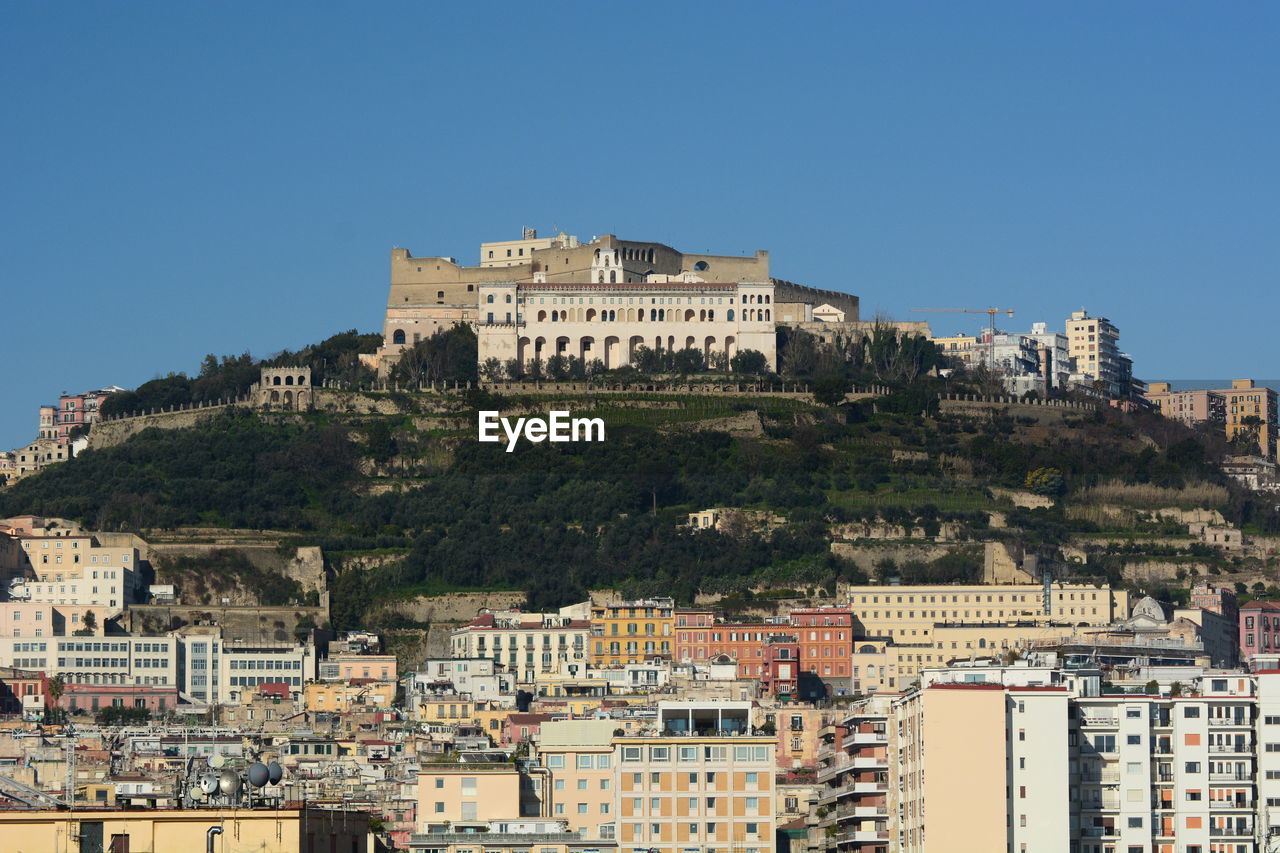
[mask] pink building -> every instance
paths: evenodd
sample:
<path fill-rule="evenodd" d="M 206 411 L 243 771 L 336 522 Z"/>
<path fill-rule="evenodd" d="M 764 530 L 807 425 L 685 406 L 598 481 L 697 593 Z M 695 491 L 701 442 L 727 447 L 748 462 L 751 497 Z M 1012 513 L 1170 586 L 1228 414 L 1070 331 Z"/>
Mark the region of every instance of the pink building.
<path fill-rule="evenodd" d="M 176 687 L 143 686 L 139 685 L 106 685 L 66 684 L 56 706 L 69 711 L 93 713 L 101 709 L 111 706 L 148 709 L 154 715 L 160 715 L 175 708 L 178 703 L 178 691 Z"/>
<path fill-rule="evenodd" d="M 551 715 L 545 714 L 521 713 L 507 715 L 503 729 L 502 746 L 513 746 L 523 741 L 531 741 L 537 739 L 541 724 L 552 719 Z"/>
<path fill-rule="evenodd" d="M 1190 425 L 1205 421 L 1214 421 L 1223 424 L 1226 420 L 1226 397 L 1219 392 L 1211 390 L 1202 390 L 1172 391 L 1169 382 L 1151 382 L 1145 397 L 1164 417 Z"/>
<path fill-rule="evenodd" d="M 1257 656 L 1266 656 L 1270 661 L 1280 657 L 1280 603 L 1267 601 L 1252 601 L 1239 608 L 1239 636 L 1240 660 L 1253 669 L 1253 658 Z"/>
<path fill-rule="evenodd" d="M 39 437 L 44 438 L 55 438 L 61 446 L 70 443 L 70 432 L 77 427 L 86 427 L 98 419 L 101 402 L 109 395 L 124 390 L 113 386 L 108 388 L 89 391 L 71 395 L 64 393 L 60 398 L 57 407 L 46 405 L 40 407 L 39 418 Z"/>
<path fill-rule="evenodd" d="M 762 689 L 768 696 L 797 696 L 800 670 L 799 647 L 794 636 L 774 635 L 766 639 L 763 645 L 763 655 L 762 673 L 760 677 Z"/>

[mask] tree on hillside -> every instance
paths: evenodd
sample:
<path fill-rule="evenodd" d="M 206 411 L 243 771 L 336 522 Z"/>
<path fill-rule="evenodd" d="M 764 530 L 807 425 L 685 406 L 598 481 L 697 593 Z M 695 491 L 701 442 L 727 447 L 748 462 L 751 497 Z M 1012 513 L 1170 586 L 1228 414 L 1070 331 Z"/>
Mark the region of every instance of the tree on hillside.
<path fill-rule="evenodd" d="M 478 345 L 475 333 L 468 324 L 459 323 L 447 330 L 438 330 L 431 336 L 419 341 L 405 350 L 391 372 L 391 379 L 401 386 L 414 387 L 427 383 L 440 382 L 473 382 L 478 379 L 477 360 Z"/>
<path fill-rule="evenodd" d="M 762 352 L 752 349 L 744 349 L 736 353 L 730 361 L 730 370 L 736 374 L 756 376 L 765 374 L 768 370 L 768 362 L 766 357 Z"/>

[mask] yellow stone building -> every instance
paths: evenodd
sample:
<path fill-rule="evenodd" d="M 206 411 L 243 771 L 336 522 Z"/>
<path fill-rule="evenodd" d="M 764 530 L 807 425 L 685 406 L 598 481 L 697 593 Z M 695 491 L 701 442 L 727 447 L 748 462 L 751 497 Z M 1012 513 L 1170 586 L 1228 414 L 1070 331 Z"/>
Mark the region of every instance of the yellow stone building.
<path fill-rule="evenodd" d="M 642 662 L 656 658 L 670 659 L 673 650 L 674 618 L 674 600 L 670 598 L 655 598 L 597 605 L 592 605 L 590 650 L 592 666 L 597 668 Z"/>

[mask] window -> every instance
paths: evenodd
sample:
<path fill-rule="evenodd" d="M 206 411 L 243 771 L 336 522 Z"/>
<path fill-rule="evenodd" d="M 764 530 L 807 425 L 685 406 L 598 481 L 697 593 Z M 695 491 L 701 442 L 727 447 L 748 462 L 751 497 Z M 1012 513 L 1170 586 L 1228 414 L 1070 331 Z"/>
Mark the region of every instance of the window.
<path fill-rule="evenodd" d="M 550 769 L 563 769 L 565 765 L 565 756 L 553 754 L 546 756 L 546 766 Z"/>
<path fill-rule="evenodd" d="M 1184 707 L 1184 718 L 1196 718 L 1200 717 L 1200 708 L 1196 706 L 1187 705 L 1189 706 Z"/>
<path fill-rule="evenodd" d="M 1126 711 L 1126 718 L 1141 718 L 1141 709 L 1137 708 L 1127 708 Z"/>
<path fill-rule="evenodd" d="M 1139 745 L 1142 743 L 1142 739 L 1141 735 L 1133 734 L 1127 735 L 1127 744 L 1132 745 Z"/>

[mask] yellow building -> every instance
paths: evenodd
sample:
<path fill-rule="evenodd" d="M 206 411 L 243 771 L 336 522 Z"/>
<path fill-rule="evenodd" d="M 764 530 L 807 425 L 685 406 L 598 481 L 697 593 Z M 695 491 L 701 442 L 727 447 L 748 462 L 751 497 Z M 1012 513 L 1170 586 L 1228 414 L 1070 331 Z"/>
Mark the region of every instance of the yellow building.
<path fill-rule="evenodd" d="M 333 850 L 367 853 L 369 849 L 368 816 L 365 812 L 316 809 L 257 809 L 111 810 L 69 811 L 25 810 L 0 810 L 0 836 L 8 853 L 72 853 L 79 850 L 124 851 L 131 853 L 166 853 L 205 850 L 211 828 L 221 830 L 213 835 L 213 853 L 316 853 Z"/>
<path fill-rule="evenodd" d="M 418 800 L 418 823 L 421 831 L 427 831 L 428 825 L 458 821 L 488 821 L 521 817 L 521 774 L 513 763 L 454 762 L 441 764 L 423 764 L 417 776 Z"/>
<path fill-rule="evenodd" d="M 672 652 L 674 621 L 674 600 L 670 598 L 656 598 L 591 606 L 591 664 L 596 668 L 643 662 L 658 657 L 670 659 Z"/>
<path fill-rule="evenodd" d="M 1262 454 L 1272 459 L 1276 459 L 1277 392 L 1267 387 L 1258 385 L 1251 379 L 1232 380 L 1232 388 L 1215 390 L 1225 398 L 1226 435 L 1229 440 L 1241 435 L 1256 441 Z"/>
<path fill-rule="evenodd" d="M 322 711 L 344 713 L 353 708 L 389 708 L 395 699 L 396 687 L 395 682 L 374 682 L 362 684 L 330 683 L 310 682 L 304 688 L 304 706 L 306 711 L 311 712 Z"/>
<path fill-rule="evenodd" d="M 1087 584 L 1052 584 L 1047 609 L 1041 583 L 993 585 L 858 586 L 850 589 L 849 603 L 854 615 L 855 635 L 888 637 L 899 643 L 930 642 L 933 625 L 940 623 L 1070 622 L 1074 624 L 1103 625 L 1128 617 L 1128 595 L 1125 591 Z"/>

